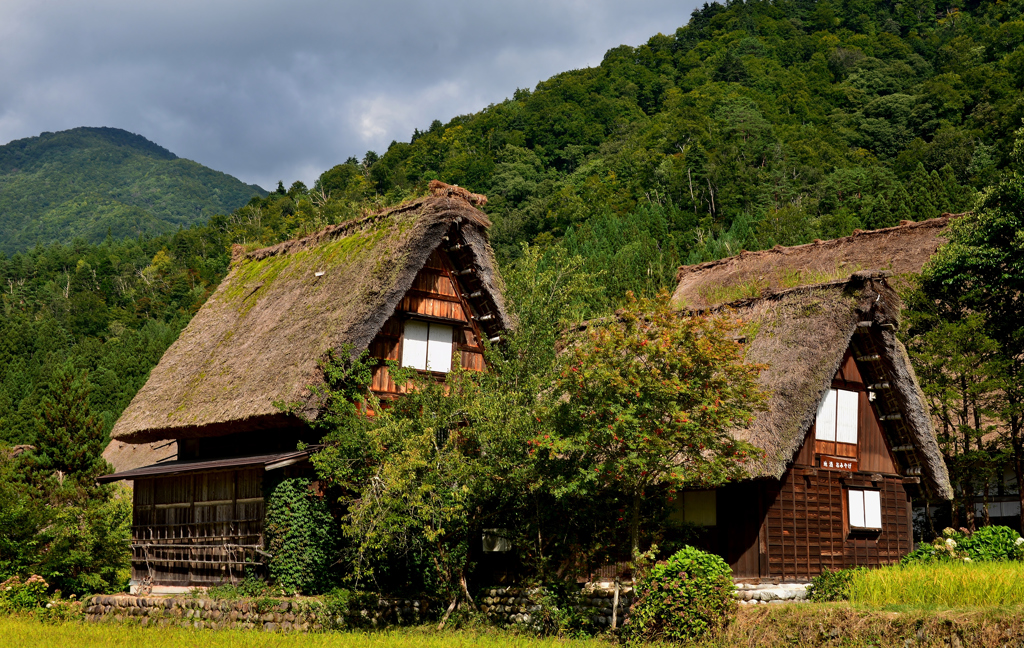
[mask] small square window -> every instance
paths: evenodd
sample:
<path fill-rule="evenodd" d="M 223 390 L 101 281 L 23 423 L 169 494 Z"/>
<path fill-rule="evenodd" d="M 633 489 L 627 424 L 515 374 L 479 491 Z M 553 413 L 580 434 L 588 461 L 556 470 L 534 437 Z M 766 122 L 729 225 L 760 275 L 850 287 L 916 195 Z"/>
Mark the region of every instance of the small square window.
<path fill-rule="evenodd" d="M 872 490 L 849 490 L 848 495 L 849 511 L 849 526 L 854 529 L 882 529 L 882 523 L 880 491 Z"/>
<path fill-rule="evenodd" d="M 405 323 L 404 330 L 401 366 L 446 373 L 450 371 L 453 346 L 453 328 L 447 325 L 410 320 Z"/>

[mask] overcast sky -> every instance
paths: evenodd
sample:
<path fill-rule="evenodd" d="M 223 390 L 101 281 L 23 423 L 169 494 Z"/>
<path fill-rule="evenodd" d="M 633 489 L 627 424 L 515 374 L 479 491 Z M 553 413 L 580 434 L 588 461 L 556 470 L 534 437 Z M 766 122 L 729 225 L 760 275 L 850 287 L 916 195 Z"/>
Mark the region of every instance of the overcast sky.
<path fill-rule="evenodd" d="M 398 1 L 296 0 L 176 0 L 160 2 L 133 0 L 1 0 L 0 5 L 0 143 L 77 126 L 112 126 L 135 132 L 184 157 L 269 189 L 279 180 L 312 182 L 321 172 L 353 155 L 360 158 L 368 150 L 384 151 L 392 140 L 408 141 L 414 129 L 482 109 L 559 72 L 598 64 L 606 50 L 621 44 L 639 45 L 658 32 L 669 34 L 687 22 L 697 0 L 526 0 L 492 2 L 467 0 Z"/>

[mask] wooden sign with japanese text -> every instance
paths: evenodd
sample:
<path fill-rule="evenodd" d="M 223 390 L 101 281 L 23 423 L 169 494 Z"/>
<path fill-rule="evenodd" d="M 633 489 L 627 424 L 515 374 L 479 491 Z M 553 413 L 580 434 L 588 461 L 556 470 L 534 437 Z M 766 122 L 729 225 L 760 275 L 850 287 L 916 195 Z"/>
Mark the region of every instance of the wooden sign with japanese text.
<path fill-rule="evenodd" d="M 858 459 L 847 457 L 839 457 L 824 455 L 820 455 L 820 468 L 830 470 L 854 472 L 858 471 Z"/>

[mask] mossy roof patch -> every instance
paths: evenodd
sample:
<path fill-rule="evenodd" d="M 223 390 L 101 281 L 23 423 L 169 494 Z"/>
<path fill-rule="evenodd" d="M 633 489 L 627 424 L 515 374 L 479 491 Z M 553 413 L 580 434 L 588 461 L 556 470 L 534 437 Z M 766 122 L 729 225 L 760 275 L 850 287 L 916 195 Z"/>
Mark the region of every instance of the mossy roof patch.
<path fill-rule="evenodd" d="M 433 194 L 343 225 L 331 226 L 310 236 L 254 251 L 237 250 L 229 274 L 152 371 L 149 379 L 115 425 L 111 437 L 139 444 L 159 439 L 198 437 L 266 427 L 282 417 L 274 402 L 311 403 L 308 387 L 320 380 L 318 363 L 328 351 L 351 345 L 357 354 L 366 348 L 412 284 L 417 272 L 455 226 L 469 247 L 482 284 L 496 307 L 502 326 L 509 326 L 502 293 L 503 286 L 485 233 L 490 224 L 485 215 L 474 207 L 483 197 L 438 183 Z"/>
<path fill-rule="evenodd" d="M 853 235 L 837 239 L 755 252 L 744 252 L 728 258 L 680 268 L 677 276 L 678 284 L 672 298 L 679 308 L 701 309 L 805 285 L 811 285 L 841 280 L 860 270 L 883 270 L 898 275 L 920 272 L 924 265 L 944 241 L 943 232 L 950 219 L 957 215 L 948 215 L 920 222 L 905 222 L 899 226 L 871 231 L 856 231 Z"/>

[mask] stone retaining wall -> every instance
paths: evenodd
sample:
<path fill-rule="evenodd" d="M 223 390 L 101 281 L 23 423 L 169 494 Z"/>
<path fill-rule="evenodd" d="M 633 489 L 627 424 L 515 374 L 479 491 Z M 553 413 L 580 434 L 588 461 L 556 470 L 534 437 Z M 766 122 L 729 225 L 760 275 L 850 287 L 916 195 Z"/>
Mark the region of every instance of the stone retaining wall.
<path fill-rule="evenodd" d="M 509 587 L 483 589 L 479 596 L 480 609 L 494 622 L 500 625 L 513 624 L 531 624 L 534 620 L 534 616 L 541 608 L 539 597 L 540 590 Z M 601 627 L 610 626 L 611 622 L 614 597 L 614 590 L 606 587 L 587 586 L 582 590 L 575 608 L 589 617 L 594 624 Z M 632 586 L 624 586 L 620 589 L 618 605 L 618 626 L 622 624 L 633 599 Z"/>
<path fill-rule="evenodd" d="M 95 596 L 85 602 L 86 620 L 90 622 L 137 622 L 141 625 L 173 626 L 216 629 L 227 628 L 296 631 L 319 630 L 323 628 L 363 627 L 420 624 L 437 618 L 439 610 L 425 600 L 403 599 L 378 599 L 376 604 L 348 613 L 345 617 L 329 618 L 329 610 L 321 601 L 310 599 L 288 600 L 259 599 L 217 600 L 204 598 L 115 595 L 111 596 Z M 477 594 L 476 601 L 481 611 L 497 625 L 532 624 L 541 608 L 541 590 L 503 586 L 484 589 Z M 737 584 L 735 596 L 741 605 L 808 601 L 807 583 L 747 584 Z M 581 590 L 574 609 L 588 617 L 596 627 L 609 627 L 611 623 L 614 591 L 611 587 L 590 585 Z M 621 626 L 633 601 L 633 587 L 624 585 L 620 588 L 617 618 Z"/>
<path fill-rule="evenodd" d="M 797 603 L 809 601 L 809 583 L 753 584 L 745 584 L 741 583 L 736 585 L 735 597 L 741 605 L 751 605 L 773 603 Z"/>
<path fill-rule="evenodd" d="M 427 601 L 400 599 L 379 599 L 376 608 L 361 609 L 344 617 L 329 618 L 326 606 L 317 600 L 301 600 L 287 601 L 268 599 L 217 600 L 185 597 L 147 597 L 120 595 L 116 596 L 94 596 L 85 603 L 86 622 L 115 622 L 134 621 L 144 626 L 149 625 L 220 629 L 225 628 L 300 631 L 320 630 L 325 627 L 403 625 L 419 623 L 429 617 L 432 612 Z"/>

